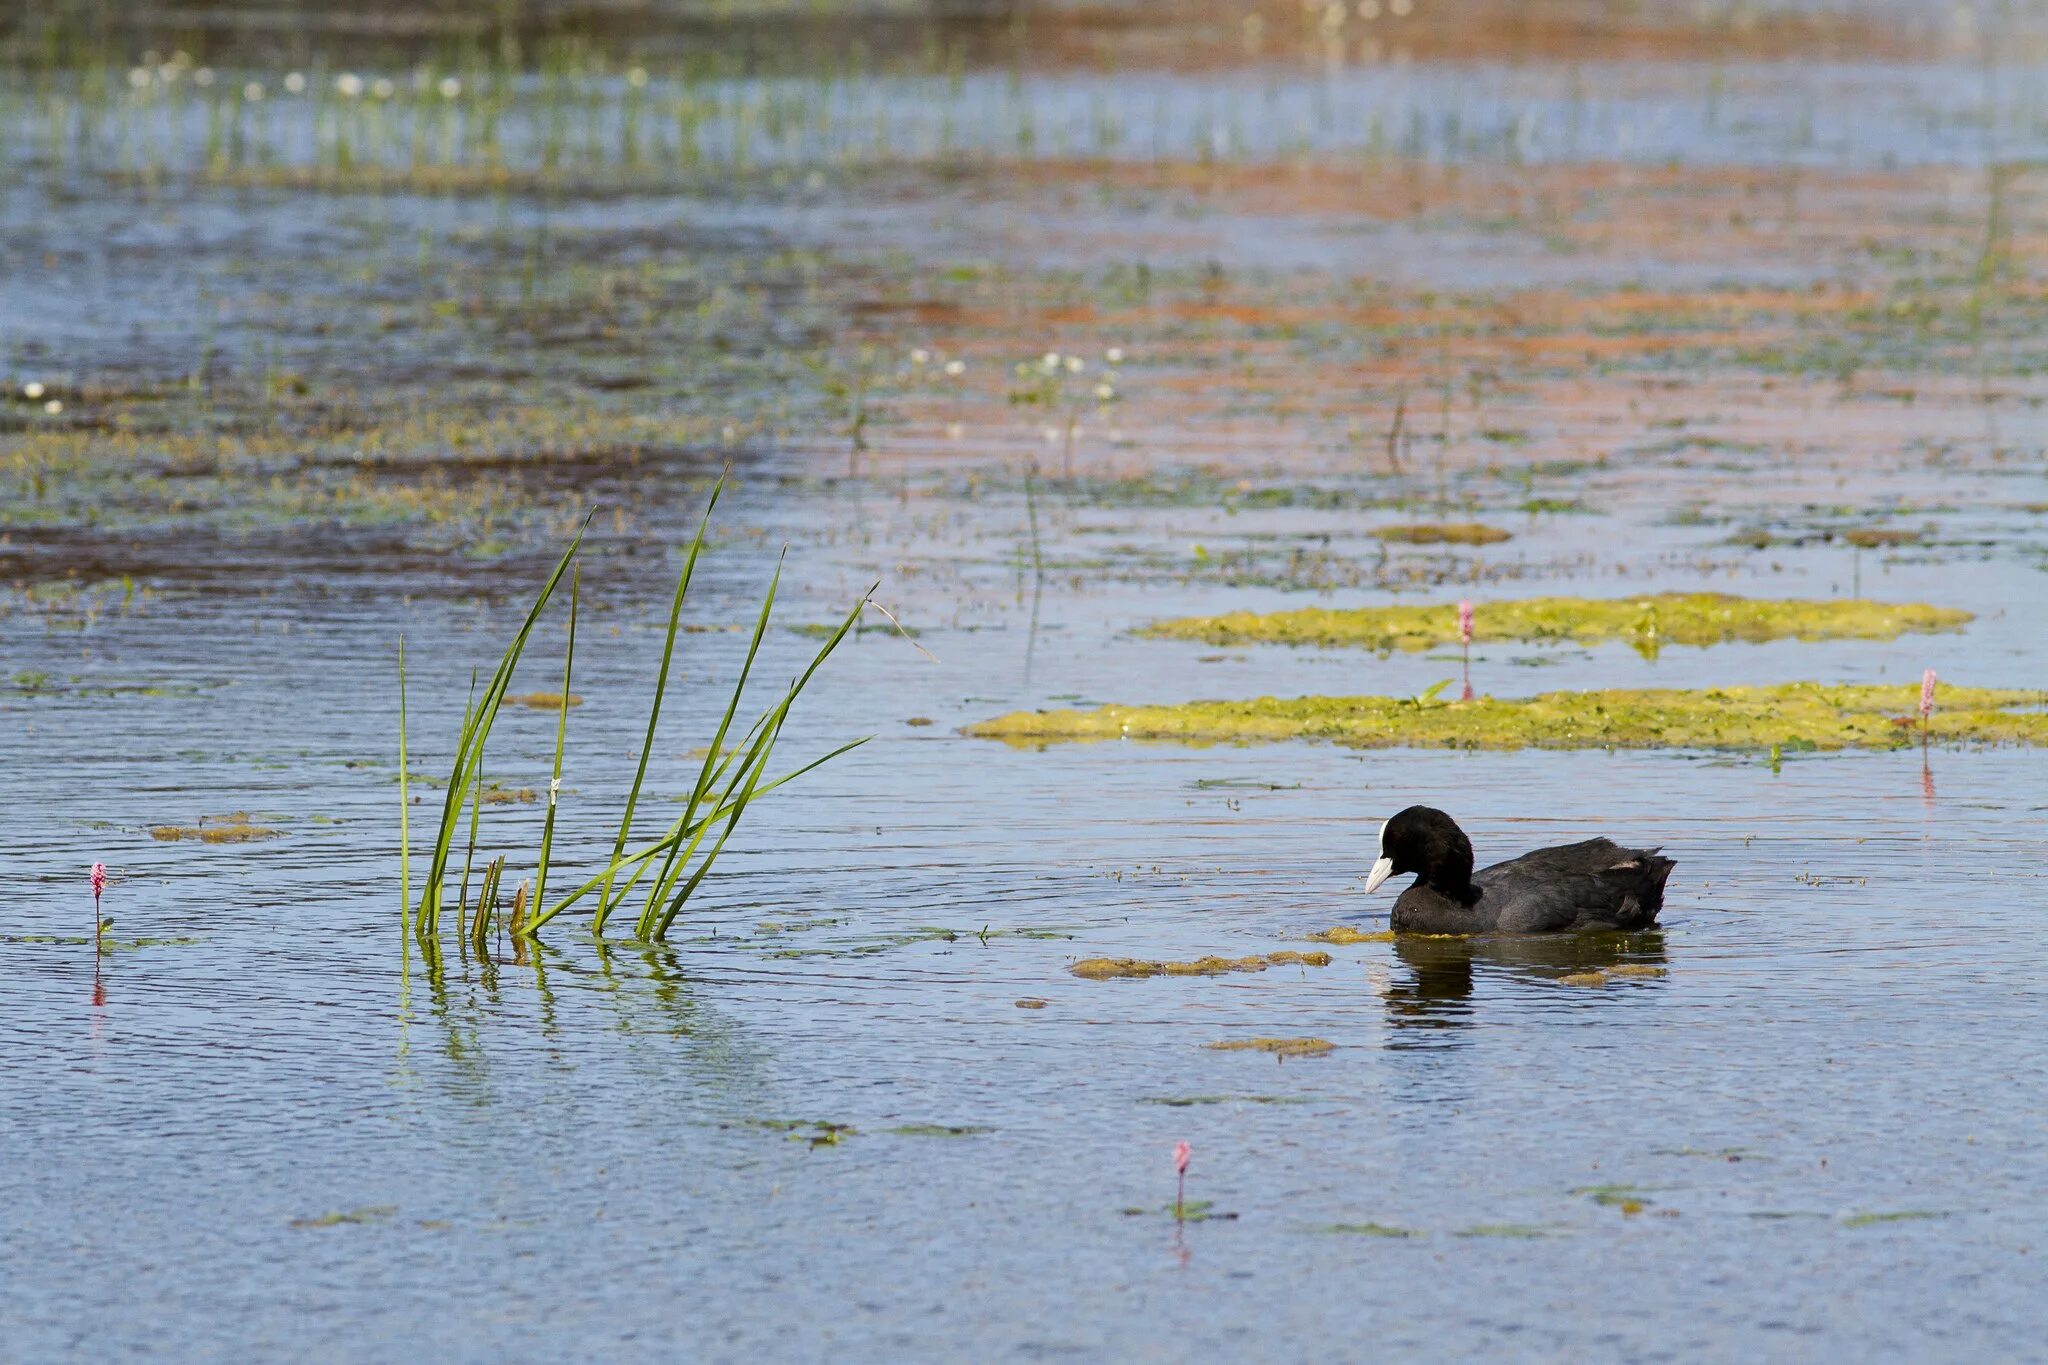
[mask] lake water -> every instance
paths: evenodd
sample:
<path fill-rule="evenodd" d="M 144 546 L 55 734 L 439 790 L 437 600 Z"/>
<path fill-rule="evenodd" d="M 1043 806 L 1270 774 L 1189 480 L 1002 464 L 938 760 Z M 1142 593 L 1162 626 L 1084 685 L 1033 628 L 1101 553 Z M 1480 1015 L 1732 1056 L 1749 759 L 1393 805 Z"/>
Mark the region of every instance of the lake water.
<path fill-rule="evenodd" d="M 1809 145 L 1701 122 L 1709 63 L 1616 75 L 1588 122 L 1662 130 L 1634 148 L 1674 197 L 1799 169 L 1752 223 L 1637 241 L 1585 204 L 1492 223 L 1454 195 L 1365 232 L 1305 176 L 1249 190 L 1228 178 L 1335 152 L 1287 141 L 1307 77 L 1058 74 L 1024 84 L 1049 121 L 1125 101 L 1124 137 L 1170 168 L 1200 149 L 1147 143 L 1198 125 L 1155 86 L 1243 105 L 1244 135 L 1204 187 L 987 158 L 961 179 L 915 165 L 810 191 L 689 181 L 565 199 L 221 184 L 177 159 L 152 189 L 19 150 L 3 206 L 11 386 L 45 375 L 66 411 L 17 398 L 0 433 L 0 826 L 0 1013 L 0 1354 L 10 1358 L 1296 1358 L 1329 1356 L 2026 1358 L 2041 1338 L 2044 765 L 2024 748 L 1768 754 L 991 744 L 960 727 L 1017 708 L 1317 693 L 1414 694 L 1463 668 L 1456 656 L 1212 647 L 1134 637 L 1152 619 L 1235 609 L 1477 599 L 1479 691 L 1823 681 L 2038 686 L 2048 662 L 2048 502 L 2031 286 L 2041 241 L 2026 174 L 2012 184 L 1994 295 L 1971 272 L 1984 236 L 1984 145 L 1937 108 L 1980 87 L 1975 67 L 1843 61 L 1746 73 L 1822 117 Z M 691 600 L 645 802 L 664 825 L 708 741 L 775 559 L 787 543 L 783 625 L 836 620 L 872 581 L 923 651 L 871 614 L 794 712 L 777 769 L 867 733 L 873 741 L 760 804 L 666 945 L 592 941 L 573 912 L 527 958 L 426 963 L 399 931 L 396 642 L 406 638 L 413 773 L 444 778 L 472 669 L 490 669 L 579 511 L 592 506 L 555 878 L 599 865 L 636 761 L 678 553 L 725 463 L 735 471 Z M 1485 861 L 1600 833 L 1677 858 L 1660 932 L 1620 941 L 1309 943 L 1335 924 L 1380 930 L 1393 896 L 1361 894 L 1379 820 L 1416 801 L 1453 811 Z M 1489 597 L 1697 590 L 1938 602 L 1978 614 L 1958 635 L 1633 652 L 1488 643 Z M 1077 958 L 1195 959 L 1325 947 L 1332 962 L 1209 978 L 1077 979 Z M 1566 198 L 1620 158 L 1609 131 L 1471 171 Z M 1423 62 L 1332 77 L 1337 124 L 1396 89 L 1455 105 L 1471 70 Z M 555 713 L 518 708 L 492 734 L 486 776 L 545 794 Z M 1014 367 L 1054 348 L 1118 375 L 1116 400 L 1018 404 Z M 1386 547 L 1369 532 L 1397 519 L 1487 520 L 1515 536 L 1490 548 Z M 482 844 L 529 876 L 545 797 L 488 808 Z M 1592 73 L 1535 67 L 1466 120 L 1499 123 Z M 564 616 L 543 622 L 514 692 L 558 689 Z M 1438 433 L 1448 437 L 1389 468 L 1382 441 L 1397 388 L 1418 432 Z M 224 844 L 151 835 L 236 813 L 276 837 Z M 804 665 L 818 640 L 778 628 L 758 669 L 773 685 Z M 109 863 L 113 951 L 94 961 L 88 866 Z M 1186 1140 L 1201 1220 L 1176 1221 L 1172 1145 Z M 1209 1049 L 1252 1036 L 1326 1040 L 1321 1056 Z M 859 93 L 913 122 L 931 113 L 884 81 Z M 872 426 L 825 382 L 870 384 Z M 1871 525 L 1910 534 L 1858 551 L 1839 532 Z M 1152 294 L 1124 293 L 1135 259 L 1158 262 Z M 2000 99 L 2024 107 L 2033 76 L 2006 68 Z"/>

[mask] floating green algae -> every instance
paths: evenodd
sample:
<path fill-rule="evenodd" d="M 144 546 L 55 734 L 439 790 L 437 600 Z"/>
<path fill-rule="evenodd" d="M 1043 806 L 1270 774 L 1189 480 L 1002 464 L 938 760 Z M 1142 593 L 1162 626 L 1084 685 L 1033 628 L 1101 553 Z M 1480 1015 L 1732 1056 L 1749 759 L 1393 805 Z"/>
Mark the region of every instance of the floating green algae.
<path fill-rule="evenodd" d="M 1260 972 L 1272 965 L 1328 966 L 1331 960 L 1328 953 L 1285 950 L 1271 954 L 1233 959 L 1211 956 L 1186 962 L 1155 961 L 1129 958 L 1091 958 L 1080 961 L 1069 969 L 1072 974 L 1087 979 L 1101 980 L 1123 978 L 1139 979 L 1155 976 L 1215 976 L 1241 972 Z"/>
<path fill-rule="evenodd" d="M 1842 1220 L 1843 1226 L 1853 1228 L 1892 1223 L 1939 1219 L 1946 1216 L 1943 1212 L 1927 1210 L 1900 1210 L 1896 1211 L 1866 1212 L 1850 1215 Z"/>
<path fill-rule="evenodd" d="M 1311 697 L 1197 702 L 1149 707 L 1110 705 L 1084 711 L 1016 712 L 967 727 L 967 734 L 1023 745 L 1110 739 L 1136 739 L 1202 743 L 1239 743 L 1318 739 L 1355 747 L 1723 749 L 1766 751 L 1776 747 L 1827 750 L 1901 747 L 1921 737 L 1918 686 L 1833 685 L 1805 682 L 1756 687 L 1560 691 L 1525 698 L 1440 702 L 1391 697 Z M 2048 693 L 2034 690 L 1970 688 L 1943 684 L 1927 733 L 1932 741 L 2048 745 Z"/>
<path fill-rule="evenodd" d="M 1851 599 L 1771 600 L 1712 593 L 1670 593 L 1626 598 L 1545 597 L 1477 604 L 1474 637 L 1482 641 L 1597 643 L 1622 639 L 1645 649 L 1666 645 L 1706 646 L 1735 641 L 1858 639 L 1892 639 L 1904 634 L 1958 629 L 1973 618 L 1970 612 L 1921 604 L 1894 604 Z M 1264 643 L 1416 651 L 1460 642 L 1456 604 L 1341 609 L 1307 608 L 1268 614 L 1245 612 L 1162 621 L 1144 630 L 1144 634 L 1225 645 Z"/>
<path fill-rule="evenodd" d="M 1311 941 L 1327 942 L 1338 945 L 1347 945 L 1363 943 L 1392 942 L 1396 936 L 1391 930 L 1379 931 L 1364 931 L 1351 926 L 1339 925 L 1326 930 L 1309 933 L 1304 937 Z"/>
<path fill-rule="evenodd" d="M 1203 1045 L 1206 1050 L 1225 1051 L 1259 1051 L 1283 1057 L 1324 1055 L 1334 1050 L 1335 1044 L 1323 1039 L 1304 1037 L 1292 1038 L 1270 1037 L 1249 1038 L 1214 1042 Z"/>
<path fill-rule="evenodd" d="M 1421 545 L 1434 544 L 1482 545 L 1499 543 L 1511 539 L 1511 532 L 1478 523 L 1416 523 L 1384 526 L 1371 533 L 1383 542 Z"/>

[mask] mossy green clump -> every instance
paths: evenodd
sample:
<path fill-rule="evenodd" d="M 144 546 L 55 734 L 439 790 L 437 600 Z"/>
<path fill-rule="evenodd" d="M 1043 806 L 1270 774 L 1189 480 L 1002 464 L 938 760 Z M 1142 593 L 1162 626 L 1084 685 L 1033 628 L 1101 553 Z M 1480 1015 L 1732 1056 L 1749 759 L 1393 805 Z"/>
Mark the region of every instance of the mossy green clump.
<path fill-rule="evenodd" d="M 1339 925 L 1326 930 L 1309 933 L 1304 937 L 1308 940 L 1343 945 L 1384 942 L 1392 942 L 1396 936 L 1391 930 L 1365 931 L 1349 926 Z"/>
<path fill-rule="evenodd" d="M 1904 634 L 1958 629 L 1973 618 L 1970 612 L 1921 604 L 1897 604 L 1848 599 L 1812 600 L 1767 600 L 1712 593 L 1670 593 L 1627 598 L 1546 597 L 1480 604 L 1475 611 L 1475 638 L 1482 641 L 1598 643 L 1622 639 L 1647 650 L 1666 645 L 1705 646 L 1736 641 L 1859 639 L 1892 639 Z M 1460 642 L 1456 604 L 1342 609 L 1310 608 L 1267 614 L 1245 612 L 1164 621 L 1145 629 L 1144 634 L 1224 645 L 1263 643 L 1416 651 Z"/>
<path fill-rule="evenodd" d="M 198 824 L 190 826 L 162 825 L 149 827 L 150 838 L 160 842 L 195 840 L 211 844 L 247 843 L 283 836 L 284 831 L 253 823 L 246 812 L 236 812 L 224 817 L 202 817 Z"/>
<path fill-rule="evenodd" d="M 1919 687 L 1805 683 L 1710 689 L 1628 689 L 1552 692 L 1528 698 L 1438 702 L 1392 697 L 1302 697 L 1013 713 L 968 727 L 967 733 L 1020 745 L 1130 738 L 1207 744 L 1316 739 L 1357 747 L 1718 749 L 1807 751 L 1900 747 L 1920 739 Z M 2048 746 L 2048 693 L 2032 690 L 1970 688 L 1943 684 L 1927 734 L 1934 741 Z"/>
<path fill-rule="evenodd" d="M 1328 966 L 1332 959 L 1328 953 L 1285 950 L 1266 955 L 1231 958 L 1209 956 L 1186 962 L 1155 961 L 1131 958 L 1091 958 L 1082 960 L 1069 969 L 1072 974 L 1086 979 L 1101 980 L 1125 978 L 1139 979 L 1157 976 L 1216 976 L 1235 973 L 1264 971 L 1270 965 L 1298 964 L 1308 966 Z"/>
<path fill-rule="evenodd" d="M 1208 1050 L 1225 1051 L 1259 1051 L 1282 1057 L 1324 1055 L 1334 1050 L 1335 1045 L 1329 1041 L 1317 1038 L 1254 1037 L 1208 1043 L 1203 1046 Z"/>
<path fill-rule="evenodd" d="M 1372 534 L 1383 542 L 1421 545 L 1436 544 L 1482 545 L 1499 543 L 1511 539 L 1511 533 L 1502 529 L 1477 523 L 1418 523 L 1386 526 L 1374 530 Z"/>

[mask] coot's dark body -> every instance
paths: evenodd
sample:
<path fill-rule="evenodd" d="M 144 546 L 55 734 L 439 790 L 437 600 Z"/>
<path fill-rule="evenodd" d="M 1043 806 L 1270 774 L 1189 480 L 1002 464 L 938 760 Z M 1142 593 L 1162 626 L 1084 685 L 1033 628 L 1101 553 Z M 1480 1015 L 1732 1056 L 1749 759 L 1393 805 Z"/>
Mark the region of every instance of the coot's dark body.
<path fill-rule="evenodd" d="M 1381 832 L 1381 854 L 1368 890 L 1394 873 L 1418 872 L 1418 880 L 1398 897 L 1391 916 L 1395 932 L 1443 934 L 1632 931 L 1651 927 L 1660 911 L 1665 883 L 1675 863 L 1652 849 L 1631 849 L 1602 838 L 1538 850 L 1473 873 L 1470 843 L 1447 814 L 1425 807 L 1410 807 L 1386 823 Z"/>

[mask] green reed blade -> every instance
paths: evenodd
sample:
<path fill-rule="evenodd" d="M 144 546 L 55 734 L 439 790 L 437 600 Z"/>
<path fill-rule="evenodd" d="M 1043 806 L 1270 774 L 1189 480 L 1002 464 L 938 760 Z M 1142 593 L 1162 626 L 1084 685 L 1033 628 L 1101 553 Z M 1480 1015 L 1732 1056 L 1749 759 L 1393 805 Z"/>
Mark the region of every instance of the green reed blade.
<path fill-rule="evenodd" d="M 748 779 L 737 800 L 732 805 L 732 811 L 718 840 L 703 856 L 691 877 L 665 908 L 649 937 L 657 941 L 665 939 L 670 926 L 707 875 L 740 822 L 746 808 L 755 795 L 758 783 L 781 727 L 779 722 L 760 740 L 760 758 L 747 768 Z"/>
<path fill-rule="evenodd" d="M 723 474 L 713 488 L 697 532 L 690 547 L 673 599 L 660 667 L 641 754 L 615 842 L 612 859 L 618 859 L 630 835 L 633 818 L 651 754 L 672 660 L 682 607 L 708 531 L 708 522 L 725 483 Z M 592 932 L 600 934 L 617 901 L 608 878 L 593 920 Z"/>
<path fill-rule="evenodd" d="M 785 546 L 765 597 L 740 675 L 735 683 L 722 719 L 707 751 L 697 784 L 693 789 L 683 815 L 684 823 L 695 813 L 711 780 L 711 774 L 741 701 L 769 624 L 787 554 Z M 677 865 L 674 850 L 657 878 L 639 920 L 639 937 L 646 938 L 646 932 L 659 908 L 660 898 L 672 884 Z"/>
<path fill-rule="evenodd" d="M 736 827 L 741 814 L 756 794 L 756 787 L 791 707 L 823 662 L 836 649 L 857 622 L 873 592 L 872 586 L 815 656 L 810 666 L 790 687 L 779 704 L 754 728 L 759 731 L 734 783 L 746 776 L 746 787 L 736 804 L 724 834 L 707 854 L 683 889 L 657 911 L 657 902 L 651 898 L 647 913 L 658 916 L 651 924 L 644 916 L 642 937 L 661 938 L 700 883 Z M 733 788 L 729 786 L 719 805 L 728 805 Z M 657 889 L 666 896 L 672 877 Z"/>
<path fill-rule="evenodd" d="M 410 934 L 412 903 L 410 893 L 410 856 L 405 652 L 404 636 L 400 635 L 398 644 L 399 710 L 399 732 L 398 749 L 400 765 L 399 784 L 401 803 L 401 918 L 402 934 Z"/>
<path fill-rule="evenodd" d="M 437 924 L 441 891 L 464 796 L 480 762 L 482 741 L 487 737 L 518 660 L 542 612 L 579 549 L 589 523 L 588 517 L 551 573 L 503 657 L 491 683 L 473 714 L 466 718 L 451 772 L 433 856 L 422 897 L 418 928 L 423 934 L 430 904 Z"/>
<path fill-rule="evenodd" d="M 536 929 L 598 888 L 611 876 L 628 866 L 641 865 L 663 854 L 679 841 L 694 837 L 700 831 L 729 814 L 730 806 L 720 805 L 688 829 L 676 829 L 656 843 L 624 856 L 596 874 L 553 906 L 538 914 L 532 922 Z M 803 776 L 833 759 L 866 743 L 872 735 L 848 743 L 759 788 L 755 794 L 757 798 Z"/>
<path fill-rule="evenodd" d="M 543 901 L 554 833 L 565 742 L 579 606 L 580 582 L 580 563 L 572 572 L 572 589 L 561 697 L 551 780 L 548 791 L 548 806 L 545 819 L 532 904 L 537 908 Z M 525 927 L 526 936 L 531 936 L 531 924 Z"/>

